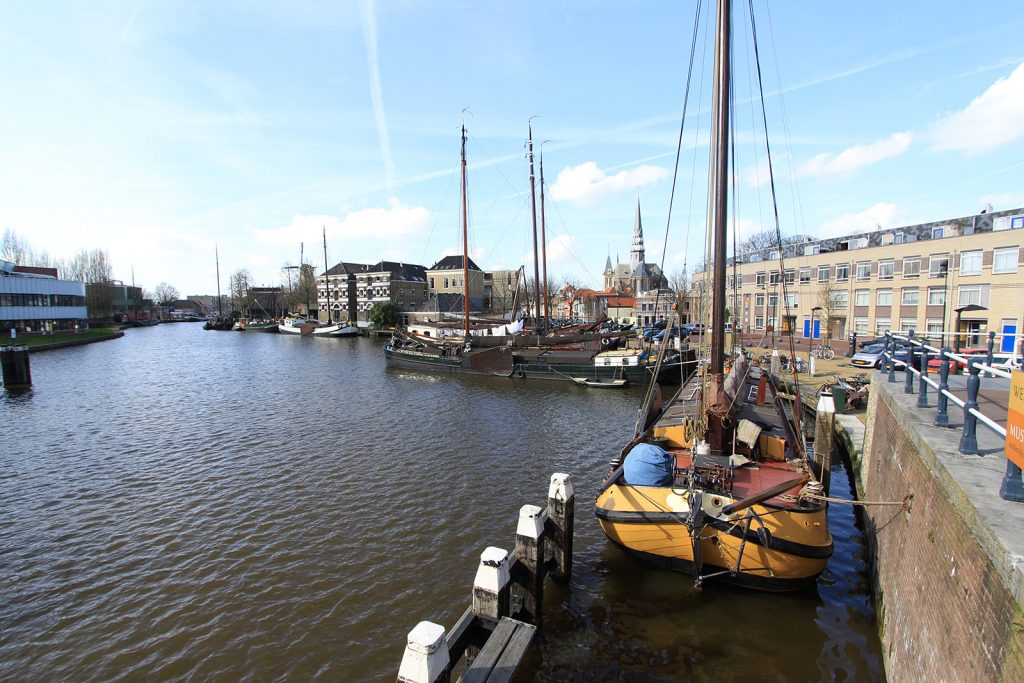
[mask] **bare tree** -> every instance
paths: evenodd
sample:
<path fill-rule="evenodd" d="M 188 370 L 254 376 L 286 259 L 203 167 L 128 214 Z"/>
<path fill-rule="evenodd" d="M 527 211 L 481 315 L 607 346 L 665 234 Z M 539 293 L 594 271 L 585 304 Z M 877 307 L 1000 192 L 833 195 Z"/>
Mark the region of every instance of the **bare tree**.
<path fill-rule="evenodd" d="M 167 307 L 174 303 L 180 296 L 179 291 L 171 285 L 165 282 L 162 282 L 156 286 L 154 293 L 156 301 L 160 306 Z"/>
<path fill-rule="evenodd" d="M 230 278 L 230 287 L 231 295 L 239 312 L 245 317 L 249 317 L 250 309 L 252 302 L 252 277 L 247 269 L 239 269 L 232 274 Z"/>
<path fill-rule="evenodd" d="M 818 292 L 818 301 L 817 305 L 821 310 L 826 329 L 825 336 L 825 343 L 830 345 L 831 339 L 832 323 L 838 312 L 846 309 L 848 302 L 848 293 L 846 289 L 829 280 L 820 285 Z"/>

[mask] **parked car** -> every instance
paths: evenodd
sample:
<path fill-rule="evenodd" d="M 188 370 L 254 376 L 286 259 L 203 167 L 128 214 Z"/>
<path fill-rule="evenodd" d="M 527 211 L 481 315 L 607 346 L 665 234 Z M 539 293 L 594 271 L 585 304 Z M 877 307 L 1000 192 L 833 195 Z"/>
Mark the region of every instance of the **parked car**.
<path fill-rule="evenodd" d="M 689 334 L 693 335 L 695 334 L 699 335 L 705 333 L 705 327 L 703 323 L 693 323 L 691 328 Z"/>
<path fill-rule="evenodd" d="M 1008 353 L 993 353 L 993 366 L 1006 369 L 1020 369 L 1021 365 L 1020 358 Z M 962 350 L 957 354 L 967 358 L 974 357 L 981 357 L 984 363 L 987 359 L 988 352 L 986 348 L 973 348 Z M 929 359 L 928 366 L 929 372 L 934 373 L 938 372 L 941 367 L 941 359 L 936 355 L 932 355 Z M 950 370 L 953 372 L 962 372 L 966 370 L 966 364 L 955 359 L 950 362 Z"/>
<path fill-rule="evenodd" d="M 884 344 L 878 343 L 861 348 L 851 359 L 851 364 L 860 367 L 867 367 L 880 368 L 883 362 Z"/>

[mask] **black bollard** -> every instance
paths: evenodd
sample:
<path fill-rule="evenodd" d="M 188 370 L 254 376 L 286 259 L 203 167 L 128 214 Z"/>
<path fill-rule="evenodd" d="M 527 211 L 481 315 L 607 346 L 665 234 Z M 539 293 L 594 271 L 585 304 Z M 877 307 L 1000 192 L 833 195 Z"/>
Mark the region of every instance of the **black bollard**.
<path fill-rule="evenodd" d="M 5 346 L 0 349 L 0 364 L 2 368 L 3 381 L 5 388 L 11 391 L 19 391 L 28 389 L 32 385 L 30 368 L 29 351 L 27 345 L 19 346 Z"/>
<path fill-rule="evenodd" d="M 978 408 L 978 396 L 980 388 L 980 369 L 977 365 L 978 359 L 971 356 L 968 360 L 969 376 L 967 382 L 967 399 L 963 408 L 963 430 L 958 450 L 962 454 L 979 454 L 976 432 L 978 418 L 969 411 Z"/>
<path fill-rule="evenodd" d="M 937 411 L 934 424 L 940 427 L 949 427 L 948 410 L 948 396 L 944 393 L 949 390 L 948 379 L 950 368 L 950 360 L 948 356 L 950 349 L 948 346 L 944 346 L 940 352 L 941 363 L 939 373 L 940 381 L 937 396 Z"/>

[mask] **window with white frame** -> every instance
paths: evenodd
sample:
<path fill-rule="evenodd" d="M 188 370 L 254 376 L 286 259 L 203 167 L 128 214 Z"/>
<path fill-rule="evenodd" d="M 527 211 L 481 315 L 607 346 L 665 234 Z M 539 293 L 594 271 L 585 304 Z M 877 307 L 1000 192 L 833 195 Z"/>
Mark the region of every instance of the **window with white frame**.
<path fill-rule="evenodd" d="M 960 276 L 973 275 L 980 275 L 982 271 L 982 250 L 962 252 L 960 258 Z"/>
<path fill-rule="evenodd" d="M 892 289 L 877 289 L 876 305 L 881 306 L 892 306 Z"/>
<path fill-rule="evenodd" d="M 866 289 L 859 289 L 855 291 L 855 306 L 870 306 L 870 290 Z"/>
<path fill-rule="evenodd" d="M 811 268 L 805 267 L 800 269 L 799 274 L 799 282 L 801 285 L 805 284 L 809 284 L 811 280 Z"/>
<path fill-rule="evenodd" d="M 755 284 L 758 286 L 764 286 L 765 284 L 766 275 L 765 272 L 757 272 L 755 276 Z"/>
<path fill-rule="evenodd" d="M 865 262 L 858 262 L 856 268 L 856 276 L 858 281 L 866 281 L 870 280 L 871 272 L 871 264 L 870 260 Z"/>
<path fill-rule="evenodd" d="M 826 283 L 829 281 L 831 274 L 831 266 L 827 265 L 819 265 L 817 271 L 817 283 Z"/>
<path fill-rule="evenodd" d="M 755 294 L 755 307 L 763 307 L 765 303 L 765 294 L 761 293 Z"/>
<path fill-rule="evenodd" d="M 903 259 L 902 270 L 902 277 L 906 279 L 914 278 L 918 278 L 920 274 L 921 261 L 919 257 L 909 257 Z"/>
<path fill-rule="evenodd" d="M 854 319 L 854 332 L 858 335 L 862 335 L 868 333 L 868 318 L 860 317 Z"/>
<path fill-rule="evenodd" d="M 835 309 L 845 309 L 848 307 L 849 293 L 845 290 L 833 292 L 833 301 Z"/>
<path fill-rule="evenodd" d="M 785 304 L 787 309 L 792 309 L 797 307 L 797 293 L 793 292 L 787 292 L 785 295 Z"/>
<path fill-rule="evenodd" d="M 958 295 L 957 308 L 972 304 L 984 306 L 988 306 L 989 294 L 989 285 L 961 285 L 958 289 Z"/>
<path fill-rule="evenodd" d="M 754 325 L 755 329 L 760 330 L 764 330 L 764 320 L 765 320 L 763 315 L 755 315 Z"/>
<path fill-rule="evenodd" d="M 929 277 L 936 278 L 944 277 L 947 275 L 949 260 L 948 254 L 944 254 L 937 256 L 930 256 L 929 261 Z"/>
<path fill-rule="evenodd" d="M 780 274 L 778 270 L 774 270 L 769 272 L 769 285 L 777 285 L 780 281 Z"/>
<path fill-rule="evenodd" d="M 917 328 L 916 319 L 900 319 L 900 331 L 905 334 L 911 330 L 916 330 Z"/>
<path fill-rule="evenodd" d="M 1019 247 L 1006 247 L 1004 248 L 998 248 L 993 250 L 993 273 L 1016 273 L 1019 259 Z"/>
<path fill-rule="evenodd" d="M 939 287 L 930 287 L 928 290 L 928 305 L 934 306 L 935 305 L 945 305 L 946 301 L 946 292 L 945 288 Z"/>
<path fill-rule="evenodd" d="M 850 263 L 841 263 L 835 265 L 835 278 L 837 282 L 844 282 L 849 280 L 850 267 Z"/>
<path fill-rule="evenodd" d="M 890 318 L 877 318 L 875 328 L 877 334 L 880 335 L 884 334 L 886 332 L 891 330 L 891 322 Z"/>
<path fill-rule="evenodd" d="M 878 280 L 889 280 L 893 279 L 894 271 L 894 261 L 890 259 L 888 260 L 880 260 L 878 266 Z"/>
<path fill-rule="evenodd" d="M 944 235 L 944 226 L 937 227 L 933 227 L 931 231 L 931 239 L 941 239 Z"/>
<path fill-rule="evenodd" d="M 901 305 L 908 306 L 917 306 L 919 302 L 919 289 L 915 287 L 913 288 L 903 288 L 901 294 Z"/>
<path fill-rule="evenodd" d="M 778 304 L 778 293 L 773 293 L 768 295 L 768 305 L 771 307 L 776 307 Z"/>
<path fill-rule="evenodd" d="M 942 319 L 933 319 L 931 318 L 926 320 L 926 331 L 928 338 L 936 342 L 941 346 L 943 328 L 942 330 Z"/>
<path fill-rule="evenodd" d="M 784 273 L 784 283 L 787 285 L 791 285 L 795 284 L 795 270 L 787 269 Z"/>

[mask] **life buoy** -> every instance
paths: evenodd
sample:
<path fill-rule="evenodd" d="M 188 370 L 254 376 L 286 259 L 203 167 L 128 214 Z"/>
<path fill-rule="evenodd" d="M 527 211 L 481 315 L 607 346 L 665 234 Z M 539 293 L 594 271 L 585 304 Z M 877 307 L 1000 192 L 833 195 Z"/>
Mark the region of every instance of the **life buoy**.
<path fill-rule="evenodd" d="M 611 339 L 606 337 L 601 339 L 601 345 L 604 346 L 609 346 Z"/>

